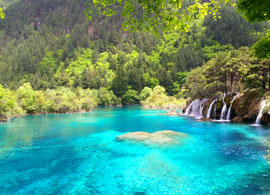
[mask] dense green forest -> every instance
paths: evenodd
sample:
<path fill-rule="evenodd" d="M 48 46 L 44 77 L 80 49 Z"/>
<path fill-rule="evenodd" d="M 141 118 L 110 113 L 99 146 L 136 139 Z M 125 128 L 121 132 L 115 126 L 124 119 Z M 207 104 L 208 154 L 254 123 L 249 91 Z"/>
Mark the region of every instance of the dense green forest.
<path fill-rule="evenodd" d="M 92 20 L 89 21 L 84 12 L 88 8 L 82 0 L 77 1 L 73 0 L 21 0 L 11 5 L 9 1 L 1 1 L 2 5 L 6 6 L 5 19 L 0 21 L 0 83 L 7 92 L 7 97 L 12 94 L 11 90 L 18 90 L 27 83 L 28 88 L 37 92 L 42 92 L 42 96 L 49 97 L 51 93 L 63 94 L 68 93 L 74 93 L 77 98 L 85 98 L 77 94 L 78 90 L 89 98 L 95 99 L 99 93 L 108 95 L 108 100 L 95 100 L 93 104 L 105 105 L 126 104 L 139 103 L 140 99 L 139 95 L 144 88 L 152 89 L 157 86 L 164 87 L 167 95 L 180 97 L 195 96 L 210 92 L 214 94 L 230 90 L 227 86 L 227 81 L 223 82 L 224 76 L 223 64 L 218 62 L 230 58 L 226 66 L 230 71 L 226 73 L 226 78 L 231 78 L 231 86 L 236 86 L 239 81 L 238 75 L 244 74 L 247 78 L 241 84 L 250 87 L 256 87 L 265 85 L 265 79 L 260 79 L 255 83 L 250 81 L 254 78 L 260 78 L 267 74 L 264 70 L 267 62 L 254 59 L 249 59 L 254 55 L 247 49 L 266 35 L 269 30 L 268 22 L 254 23 L 249 23 L 231 5 L 223 6 L 220 10 L 220 19 L 214 19 L 210 15 L 203 20 L 197 20 L 193 22 L 190 33 L 178 32 L 168 33 L 159 39 L 148 33 L 124 31 L 121 27 L 123 22 L 120 12 L 112 17 L 106 17 L 93 12 Z M 22 102 L 18 100 L 17 103 L 28 113 L 36 113 L 57 112 L 59 108 L 31 111 L 22 106 Z M 244 70 L 233 67 L 234 61 L 248 63 Z M 221 71 L 220 76 L 208 78 L 211 72 Z M 202 71 L 201 78 L 197 78 L 198 74 L 194 76 L 195 71 Z M 66 112 L 82 110 L 80 108 L 72 108 Z M 251 70 L 256 70 L 260 71 L 255 76 Z M 17 94 L 17 100 L 21 96 Z M 91 90 L 91 94 L 86 90 Z"/>
<path fill-rule="evenodd" d="M 270 89 L 270 63 L 269 59 L 259 59 L 252 53 L 248 47 L 242 47 L 237 50 L 226 52 L 221 52 L 202 66 L 195 69 L 191 71 L 186 80 L 185 86 L 187 90 L 187 96 L 195 98 L 196 97 L 219 97 L 223 94 L 231 94 L 239 92 L 243 92 L 249 90 L 256 90 L 262 93 Z"/>

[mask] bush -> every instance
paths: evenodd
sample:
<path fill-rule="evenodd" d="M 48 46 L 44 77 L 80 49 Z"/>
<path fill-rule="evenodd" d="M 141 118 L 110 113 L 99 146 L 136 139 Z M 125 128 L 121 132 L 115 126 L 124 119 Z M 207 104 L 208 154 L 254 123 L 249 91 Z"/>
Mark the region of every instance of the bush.
<path fill-rule="evenodd" d="M 145 100 L 150 96 L 153 91 L 151 88 L 147 87 L 146 87 L 141 91 L 139 96 L 140 100 Z"/>
<path fill-rule="evenodd" d="M 63 113 L 72 112 L 89 111 L 96 107 L 97 105 L 96 101 L 92 92 L 89 88 L 85 90 L 80 88 L 74 89 L 62 87 L 55 89 L 48 89 L 45 91 L 34 91 L 29 83 L 25 83 L 24 85 L 20 87 L 17 91 L 17 96 L 19 103 L 24 110 L 30 114 L 39 113 Z"/>
<path fill-rule="evenodd" d="M 99 105 L 106 106 L 108 106 L 117 105 L 119 102 L 117 98 L 113 92 L 114 91 L 109 90 L 105 88 L 100 88 L 97 93 L 97 97 Z"/>
<path fill-rule="evenodd" d="M 122 99 L 122 103 L 125 105 L 130 105 L 137 104 L 141 101 L 139 101 L 140 99 L 138 95 L 138 91 L 130 89 L 131 90 L 129 90 L 123 95 Z"/>
<path fill-rule="evenodd" d="M 143 105 L 151 108 L 155 108 L 159 109 L 160 108 L 184 108 L 185 106 L 186 100 L 182 98 L 183 99 L 178 99 L 175 97 L 171 96 L 167 96 L 165 92 L 165 88 L 164 88 L 160 86 L 156 86 L 153 91 L 150 95 L 146 100 L 141 102 L 142 104 Z"/>
<path fill-rule="evenodd" d="M 41 94 L 36 91 L 33 90 L 29 82 L 22 85 L 24 86 L 19 87 L 19 88 L 17 91 L 17 95 L 19 103 L 24 110 L 29 114 L 38 113 L 42 112 L 41 107 L 43 102 L 41 102 L 42 99 L 43 98 L 39 96 L 43 94 Z"/>
<path fill-rule="evenodd" d="M 54 90 L 48 90 L 44 93 L 49 101 L 47 104 L 47 110 L 50 112 L 57 112 L 61 113 L 74 112 L 89 111 L 93 109 L 93 108 L 97 106 L 97 104 L 93 94 L 91 90 L 87 89 L 86 90 L 79 88 L 73 90 L 69 88 L 62 87 Z"/>
<path fill-rule="evenodd" d="M 2 85 L 0 85 L 0 120 L 5 120 L 11 117 L 15 117 L 23 114 L 23 113 L 22 109 L 18 106 L 17 102 L 16 95 L 15 93 L 7 89 L 4 89 Z"/>

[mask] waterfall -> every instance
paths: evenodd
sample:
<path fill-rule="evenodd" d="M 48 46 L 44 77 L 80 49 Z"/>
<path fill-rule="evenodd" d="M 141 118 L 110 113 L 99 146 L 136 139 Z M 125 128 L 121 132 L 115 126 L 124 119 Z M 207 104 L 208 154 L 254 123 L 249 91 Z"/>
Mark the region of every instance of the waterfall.
<path fill-rule="evenodd" d="M 189 115 L 191 113 L 191 109 L 193 105 L 196 100 L 195 100 L 191 102 L 184 114 L 187 115 Z"/>
<path fill-rule="evenodd" d="M 234 101 L 238 98 L 240 94 L 238 92 L 233 98 L 230 106 L 227 113 L 226 120 L 230 120 L 231 109 Z"/>
<path fill-rule="evenodd" d="M 193 106 L 192 104 L 191 113 L 190 115 L 192 116 L 196 116 L 194 117 L 199 116 L 200 112 L 200 108 L 201 102 L 198 98 L 196 101 L 195 99 Z"/>
<path fill-rule="evenodd" d="M 199 118 L 203 118 L 203 111 L 204 105 L 207 100 L 207 98 L 206 100 L 205 98 L 201 100 L 197 99 L 192 102 L 188 107 L 185 113 L 185 115 L 193 116 Z"/>
<path fill-rule="evenodd" d="M 206 101 L 209 99 L 205 98 L 201 101 L 200 108 L 200 110 L 198 118 L 201 119 L 199 118 L 204 118 L 203 113 L 204 106 L 206 102 Z"/>
<path fill-rule="evenodd" d="M 225 117 L 227 109 L 226 103 L 224 103 L 224 105 L 222 109 L 220 120 L 225 120 Z"/>
<path fill-rule="evenodd" d="M 218 100 L 216 98 L 210 105 L 208 111 L 207 110 L 207 114 L 206 118 L 210 118 L 212 108 L 213 104 Z"/>
<path fill-rule="evenodd" d="M 225 100 L 226 95 L 224 93 L 223 101 L 223 105 L 224 103 L 221 113 L 220 120 L 225 120 L 225 119 L 227 108 Z"/>
<path fill-rule="evenodd" d="M 258 125 L 260 125 L 260 121 L 262 117 L 264 108 L 266 106 L 266 102 L 264 99 L 261 104 L 261 107 L 259 112 L 257 116 L 255 124 Z"/>

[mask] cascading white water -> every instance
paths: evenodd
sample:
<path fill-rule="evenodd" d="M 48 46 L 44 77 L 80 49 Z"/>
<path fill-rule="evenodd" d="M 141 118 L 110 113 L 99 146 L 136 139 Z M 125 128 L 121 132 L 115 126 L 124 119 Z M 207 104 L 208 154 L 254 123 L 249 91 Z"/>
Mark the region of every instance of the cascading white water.
<path fill-rule="evenodd" d="M 238 92 L 233 98 L 230 106 L 227 113 L 226 120 L 230 120 L 231 109 L 234 101 L 238 98 L 240 94 Z"/>
<path fill-rule="evenodd" d="M 261 104 L 261 107 L 256 119 L 255 124 L 256 125 L 260 125 L 260 121 L 262 117 L 264 108 L 266 106 L 266 102 L 264 99 Z"/>
<path fill-rule="evenodd" d="M 206 100 L 205 98 L 201 100 L 197 99 L 195 100 L 190 104 L 185 112 L 185 115 L 193 116 L 197 118 L 203 118 L 203 111 L 204 105 L 207 100 L 207 98 Z"/>
<path fill-rule="evenodd" d="M 226 95 L 224 93 L 223 101 L 223 105 L 224 103 L 221 113 L 220 120 L 225 120 L 225 119 L 227 108 L 225 100 Z"/>
<path fill-rule="evenodd" d="M 225 120 L 225 117 L 227 109 L 226 103 L 224 103 L 224 105 L 222 109 L 221 114 L 220 120 Z"/>
<path fill-rule="evenodd" d="M 199 119 L 205 117 L 203 115 L 203 111 L 204 105 L 201 105 L 200 108 L 199 116 L 197 118 Z"/>
<path fill-rule="evenodd" d="M 204 98 L 201 102 L 200 106 L 200 110 L 198 118 L 200 118 L 198 119 L 204 118 L 203 113 L 204 106 L 205 104 L 208 99 L 206 98 Z"/>
<path fill-rule="evenodd" d="M 198 98 L 197 100 L 195 100 L 192 106 L 190 115 L 195 117 L 199 116 L 200 112 L 200 108 L 201 102 Z"/>
<path fill-rule="evenodd" d="M 195 100 L 191 102 L 184 114 L 187 115 L 189 115 L 191 113 L 191 109 L 193 105 L 196 100 Z"/>
<path fill-rule="evenodd" d="M 206 118 L 210 118 L 211 113 L 213 104 L 218 100 L 216 98 L 210 105 L 208 109 Z"/>

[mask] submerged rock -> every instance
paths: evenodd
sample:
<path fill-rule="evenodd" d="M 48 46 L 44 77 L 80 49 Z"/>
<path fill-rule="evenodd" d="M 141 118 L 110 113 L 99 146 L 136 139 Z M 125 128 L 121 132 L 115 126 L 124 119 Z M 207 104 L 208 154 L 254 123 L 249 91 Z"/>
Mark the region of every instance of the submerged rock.
<path fill-rule="evenodd" d="M 141 143 L 148 145 L 156 145 L 160 146 L 165 145 L 176 145 L 181 144 L 182 140 L 182 138 L 185 138 L 189 135 L 182 133 L 169 130 L 164 130 L 162 131 L 158 131 L 153 133 L 143 132 L 135 132 L 127 133 L 123 135 L 118 136 L 116 139 L 119 141 L 129 141 Z"/>
<path fill-rule="evenodd" d="M 167 112 L 167 115 L 170 116 L 178 116 L 182 114 L 175 112 L 174 112 Z"/>
<path fill-rule="evenodd" d="M 145 195 L 145 193 L 143 192 L 135 192 L 134 195 Z"/>

